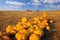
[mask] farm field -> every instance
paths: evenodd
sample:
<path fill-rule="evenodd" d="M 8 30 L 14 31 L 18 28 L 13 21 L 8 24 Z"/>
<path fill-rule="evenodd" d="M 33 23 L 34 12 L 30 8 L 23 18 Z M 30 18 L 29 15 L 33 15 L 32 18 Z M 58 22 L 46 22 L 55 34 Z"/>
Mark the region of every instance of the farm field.
<path fill-rule="evenodd" d="M 41 16 L 44 11 L 19 11 L 21 12 L 17 11 L 0 11 L 0 31 L 5 32 L 7 26 L 10 25 L 16 25 L 20 20 L 21 22 L 21 18 L 24 17 L 25 17 L 30 20 L 31 19 L 34 17 L 39 16 Z M 49 14 L 50 18 L 51 16 L 54 21 L 53 26 L 54 24 L 54 27 L 49 34 L 47 31 L 45 35 L 42 39 L 43 40 L 60 40 L 60 12 L 58 11 L 45 11 Z"/>

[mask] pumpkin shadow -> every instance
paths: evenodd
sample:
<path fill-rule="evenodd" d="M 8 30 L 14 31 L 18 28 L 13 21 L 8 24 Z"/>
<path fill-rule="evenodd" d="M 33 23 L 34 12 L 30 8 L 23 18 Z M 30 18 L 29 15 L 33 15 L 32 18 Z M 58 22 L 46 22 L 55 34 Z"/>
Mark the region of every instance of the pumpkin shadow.
<path fill-rule="evenodd" d="M 50 31 L 47 31 L 45 28 L 44 32 L 44 36 L 40 39 L 43 40 L 53 40 L 51 38 L 55 35 L 53 34 L 57 32 L 54 31 L 55 26 L 54 28 L 54 24 L 52 24 L 49 22 L 48 22 L 51 29 Z"/>
<path fill-rule="evenodd" d="M 10 36 L 9 34 L 10 40 L 15 40 L 15 35 L 10 34 Z"/>

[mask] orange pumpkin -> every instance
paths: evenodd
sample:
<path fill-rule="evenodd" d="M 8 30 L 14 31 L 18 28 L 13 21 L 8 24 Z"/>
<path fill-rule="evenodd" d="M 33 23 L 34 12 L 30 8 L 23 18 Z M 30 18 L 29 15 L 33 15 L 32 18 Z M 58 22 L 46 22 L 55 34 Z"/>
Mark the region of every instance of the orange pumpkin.
<path fill-rule="evenodd" d="M 11 30 L 12 28 L 9 24 L 6 28 L 6 33 L 9 33 Z"/>
<path fill-rule="evenodd" d="M 0 39 L 3 35 L 2 32 L 0 32 Z"/>
<path fill-rule="evenodd" d="M 34 33 L 35 27 L 31 26 L 32 27 L 28 28 L 28 30 L 30 33 Z"/>
<path fill-rule="evenodd" d="M 39 36 L 38 36 L 35 34 L 31 34 L 31 37 L 30 35 L 29 40 L 40 40 Z"/>
<path fill-rule="evenodd" d="M 46 26 L 46 28 L 49 32 L 50 29 L 50 26 Z"/>
<path fill-rule="evenodd" d="M 15 34 L 17 32 L 11 27 L 13 26 L 8 25 L 6 29 L 6 33 L 11 34 Z"/>
<path fill-rule="evenodd" d="M 25 29 L 22 27 L 24 26 L 17 26 L 13 28 L 13 29 L 17 31 Z"/>
<path fill-rule="evenodd" d="M 15 36 L 16 40 L 26 40 L 27 36 L 24 34 L 18 33 L 17 32 Z"/>
<path fill-rule="evenodd" d="M 22 23 L 27 22 L 27 18 L 26 17 L 22 17 L 22 22 L 24 22 Z"/>
<path fill-rule="evenodd" d="M 9 40 L 11 39 L 7 36 L 3 36 L 2 39 L 5 40 Z"/>
<path fill-rule="evenodd" d="M 53 20 L 50 20 L 50 23 L 53 23 Z"/>
<path fill-rule="evenodd" d="M 40 36 L 41 38 L 43 35 L 44 34 L 42 29 L 36 29 L 34 32 L 34 34 L 36 34 Z"/>

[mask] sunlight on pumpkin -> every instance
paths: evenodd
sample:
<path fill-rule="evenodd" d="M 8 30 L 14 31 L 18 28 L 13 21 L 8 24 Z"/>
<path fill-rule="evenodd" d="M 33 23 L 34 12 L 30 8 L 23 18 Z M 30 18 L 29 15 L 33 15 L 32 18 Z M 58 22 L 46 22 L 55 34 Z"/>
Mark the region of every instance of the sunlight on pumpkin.
<path fill-rule="evenodd" d="M 12 27 L 13 26 L 8 25 L 6 29 L 6 33 L 13 34 L 17 33 L 16 32 Z"/>
<path fill-rule="evenodd" d="M 27 22 L 27 18 L 26 17 L 22 17 L 22 22 L 24 22 L 22 23 Z"/>
<path fill-rule="evenodd" d="M 38 35 L 34 34 L 30 34 L 32 35 L 29 37 L 29 40 L 39 40 L 40 39 Z"/>
<path fill-rule="evenodd" d="M 7 36 L 3 36 L 2 39 L 5 40 L 9 40 L 11 39 Z"/>
<path fill-rule="evenodd" d="M 0 38 L 4 35 L 2 34 L 4 33 L 0 32 Z"/>
<path fill-rule="evenodd" d="M 50 23 L 53 23 L 53 20 L 50 20 Z"/>
<path fill-rule="evenodd" d="M 51 29 L 49 25 L 49 22 L 53 24 L 53 21 L 50 17 L 47 12 L 43 12 L 42 16 L 31 18 L 33 19 L 29 20 L 25 17 L 22 17 L 21 21 L 17 23 L 14 27 L 9 25 L 6 27 L 6 33 L 13 34 L 15 34 L 15 39 L 18 40 L 27 40 L 25 39 L 34 40 L 41 40 L 41 37 L 43 37 L 44 33 L 43 29 L 44 31 L 45 29 L 49 31 Z M 2 34 L 1 32 L 0 35 Z M 5 38 L 4 36 L 3 38 Z M 50 18 L 50 19 L 49 20 L 49 18 Z M 32 21 L 31 22 L 31 20 L 32 20 Z M 39 35 L 39 36 L 38 37 L 38 35 Z M 7 36 L 7 38 L 8 38 L 8 37 Z"/>

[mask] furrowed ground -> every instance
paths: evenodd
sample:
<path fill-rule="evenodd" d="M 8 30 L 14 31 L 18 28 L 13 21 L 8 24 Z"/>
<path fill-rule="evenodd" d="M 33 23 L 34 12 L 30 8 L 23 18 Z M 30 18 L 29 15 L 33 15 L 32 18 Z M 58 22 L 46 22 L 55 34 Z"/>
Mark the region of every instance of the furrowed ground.
<path fill-rule="evenodd" d="M 30 11 L 23 11 L 19 12 L 15 11 L 17 12 L 11 11 L 0 11 L 0 31 L 4 32 L 4 31 L 6 27 L 6 26 L 10 25 L 14 25 L 18 23 L 17 22 L 21 21 L 22 16 L 23 17 L 27 17 L 29 20 L 36 16 L 39 16 L 43 13 L 39 11 L 32 11 L 34 12 Z M 45 33 L 49 35 L 45 35 L 45 38 L 44 36 L 42 40 L 60 40 L 60 12 L 58 11 L 59 12 L 55 11 L 51 11 L 46 13 L 50 14 L 48 15 L 52 17 L 52 18 L 55 22 L 54 23 L 54 27 L 51 31 L 51 33 Z M 51 35 L 52 35 L 52 36 L 51 37 Z M 49 36 L 50 36 L 50 37 L 49 38 Z"/>

